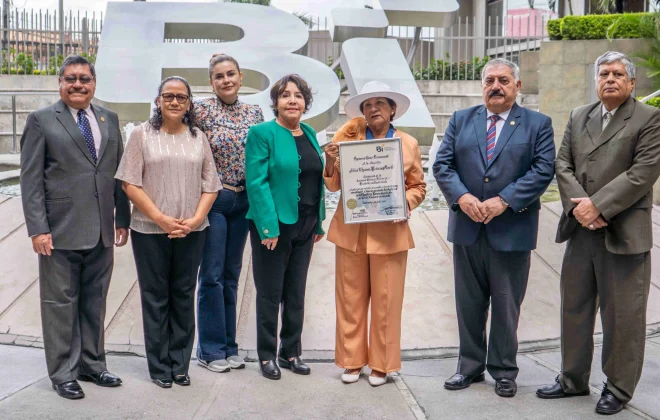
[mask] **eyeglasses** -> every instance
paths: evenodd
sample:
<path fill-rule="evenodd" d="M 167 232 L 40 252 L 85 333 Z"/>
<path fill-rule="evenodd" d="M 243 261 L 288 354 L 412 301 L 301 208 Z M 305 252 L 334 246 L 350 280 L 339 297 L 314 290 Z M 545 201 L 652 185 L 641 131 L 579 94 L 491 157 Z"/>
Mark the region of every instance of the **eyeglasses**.
<path fill-rule="evenodd" d="M 75 77 L 77 76 L 68 75 L 70 76 L 66 76 L 62 77 L 62 81 L 63 79 L 67 84 L 71 84 L 71 85 L 76 83 L 76 81 L 80 81 L 81 84 L 86 85 L 90 84 L 94 79 L 93 77 L 85 76 Z"/>
<path fill-rule="evenodd" d="M 178 103 L 183 104 L 181 103 L 185 103 L 188 101 L 189 97 L 188 95 L 181 94 L 163 93 L 161 96 L 165 102 L 171 102 L 176 98 Z"/>

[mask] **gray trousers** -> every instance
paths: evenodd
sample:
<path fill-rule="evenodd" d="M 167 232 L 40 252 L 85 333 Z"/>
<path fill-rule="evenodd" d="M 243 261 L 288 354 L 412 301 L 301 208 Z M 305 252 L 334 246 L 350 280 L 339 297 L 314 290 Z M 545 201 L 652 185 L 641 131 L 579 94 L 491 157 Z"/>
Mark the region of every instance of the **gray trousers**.
<path fill-rule="evenodd" d="M 53 385 L 75 380 L 79 372 L 85 374 L 103 372 L 106 368 L 104 342 L 104 322 L 106 310 L 106 298 L 113 268 L 113 247 L 105 248 L 100 240 L 94 249 L 80 251 L 62 250 L 54 249 L 51 256 L 39 255 L 39 275 L 42 327 L 48 373 Z"/>
<path fill-rule="evenodd" d="M 515 379 L 519 370 L 515 361 L 518 347 L 517 334 L 520 310 L 526 291 L 530 266 L 531 251 L 502 252 L 494 250 L 488 242 L 486 230 L 482 228 L 476 242 L 469 246 L 453 245 L 454 253 L 455 293 L 460 342 L 457 372 L 463 375 L 479 375 L 486 369 L 494 379 L 502 378 Z M 487 343 L 486 329 L 489 307 L 492 303 L 490 336 Z"/>
<path fill-rule="evenodd" d="M 631 399 L 641 375 L 644 359 L 646 327 L 646 313 L 651 274 L 651 252 L 629 255 L 612 254 L 606 249 L 604 231 L 591 231 L 578 227 L 568 241 L 563 261 L 561 277 L 561 331 L 562 373 L 559 379 L 565 393 L 577 393 L 588 389 L 594 346 L 593 336 L 597 311 L 599 306 L 603 330 L 602 369 L 608 379 L 607 386 L 619 400 L 625 403 Z"/>

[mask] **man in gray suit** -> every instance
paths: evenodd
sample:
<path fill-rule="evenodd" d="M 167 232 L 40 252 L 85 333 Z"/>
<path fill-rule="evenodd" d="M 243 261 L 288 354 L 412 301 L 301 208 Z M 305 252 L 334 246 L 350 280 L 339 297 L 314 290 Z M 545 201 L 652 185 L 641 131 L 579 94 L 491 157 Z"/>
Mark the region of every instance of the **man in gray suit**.
<path fill-rule="evenodd" d="M 21 141 L 21 191 L 26 224 L 34 251 L 38 253 L 42 326 L 48 372 L 54 388 L 60 396 L 70 399 L 84 398 L 84 394 L 76 379 L 93 382 L 100 386 L 119 386 L 122 380 L 107 371 L 104 347 L 104 323 L 107 293 L 113 268 L 113 246 L 123 246 L 127 243 L 130 214 L 128 200 L 114 176 L 123 152 L 123 146 L 117 115 L 113 112 L 91 104 L 96 83 L 94 66 L 81 56 L 68 56 L 59 71 L 59 88 L 61 100 L 56 104 L 31 113 L 28 117 Z"/>
<path fill-rule="evenodd" d="M 635 85 L 635 67 L 625 55 L 617 52 L 607 52 L 597 59 L 595 75 L 599 102 L 572 110 L 556 161 L 556 174 L 564 211 L 559 222 L 557 242 L 567 241 L 561 275 L 562 372 L 553 384 L 538 389 L 537 396 L 544 398 L 561 398 L 589 394 L 589 379 L 594 347 L 593 336 L 596 315 L 599 307 L 603 329 L 602 367 L 607 379 L 595 411 L 601 414 L 618 413 L 632 397 L 642 371 L 644 357 L 647 303 L 651 278 L 652 218 L 652 189 L 660 173 L 660 110 L 638 102 L 631 95 Z"/>

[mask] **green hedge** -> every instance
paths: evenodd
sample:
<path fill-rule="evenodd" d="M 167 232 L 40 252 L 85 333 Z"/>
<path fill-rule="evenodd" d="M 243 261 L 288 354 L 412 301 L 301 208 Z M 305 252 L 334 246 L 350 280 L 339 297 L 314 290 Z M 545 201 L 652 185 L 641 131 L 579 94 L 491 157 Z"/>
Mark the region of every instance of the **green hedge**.
<path fill-rule="evenodd" d="M 657 108 L 660 108 L 660 97 L 656 97 L 647 101 L 646 104 Z"/>
<path fill-rule="evenodd" d="M 588 15 L 584 16 L 567 16 L 563 18 L 548 21 L 547 26 L 548 33 L 552 40 L 583 40 L 623 38 L 652 38 L 654 35 L 654 31 L 652 19 L 653 13 L 630 13 L 628 14 Z"/>

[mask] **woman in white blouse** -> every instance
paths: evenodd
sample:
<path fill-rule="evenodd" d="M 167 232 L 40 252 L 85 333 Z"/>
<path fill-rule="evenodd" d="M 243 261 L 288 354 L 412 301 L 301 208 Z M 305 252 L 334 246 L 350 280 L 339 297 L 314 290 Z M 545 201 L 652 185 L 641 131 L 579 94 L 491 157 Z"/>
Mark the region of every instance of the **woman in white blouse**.
<path fill-rule="evenodd" d="M 194 297 L 197 275 L 205 242 L 205 230 L 208 225 L 207 215 L 221 187 L 207 138 L 195 125 L 191 90 L 184 78 L 168 77 L 161 82 L 155 102 L 156 109 L 152 118 L 132 131 L 115 178 L 122 181 L 123 188 L 134 206 L 130 225 L 133 251 L 137 269 L 141 295 L 145 343 L 149 372 L 154 383 L 163 388 L 170 388 L 173 384 L 190 385 L 188 373 L 195 331 Z"/>

